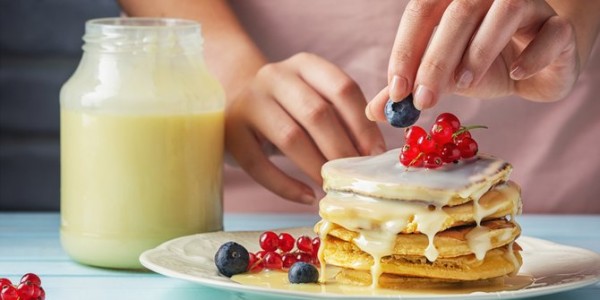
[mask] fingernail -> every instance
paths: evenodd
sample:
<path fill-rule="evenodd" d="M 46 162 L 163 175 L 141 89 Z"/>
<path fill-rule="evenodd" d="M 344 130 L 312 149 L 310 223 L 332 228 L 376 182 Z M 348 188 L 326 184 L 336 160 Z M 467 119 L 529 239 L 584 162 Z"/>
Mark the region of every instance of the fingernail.
<path fill-rule="evenodd" d="M 390 99 L 395 102 L 398 102 L 402 100 L 402 95 L 406 92 L 407 86 L 407 80 L 397 75 L 394 75 L 390 84 L 389 95 L 390 95 Z"/>
<path fill-rule="evenodd" d="M 384 153 L 386 150 L 385 146 L 380 144 L 371 149 L 370 155 L 376 155 Z"/>
<path fill-rule="evenodd" d="M 302 194 L 300 198 L 301 202 L 307 204 L 313 204 L 316 200 L 316 199 L 313 195 L 309 194 Z"/>
<path fill-rule="evenodd" d="M 433 93 L 430 89 L 423 85 L 418 85 L 415 92 L 414 97 L 414 106 L 419 110 L 423 110 L 423 109 L 431 107 L 434 103 L 434 97 Z"/>
<path fill-rule="evenodd" d="M 460 89 L 464 89 L 468 88 L 473 80 L 473 73 L 468 70 L 464 70 L 460 75 L 458 80 L 457 83 L 457 88 Z"/>
<path fill-rule="evenodd" d="M 368 104 L 367 105 L 365 109 L 365 114 L 368 120 L 372 121 L 376 121 L 370 110 L 370 103 Z"/>
<path fill-rule="evenodd" d="M 524 75 L 525 75 L 524 71 L 521 67 L 517 66 L 510 72 L 510 75 L 513 80 L 519 80 L 523 79 Z"/>

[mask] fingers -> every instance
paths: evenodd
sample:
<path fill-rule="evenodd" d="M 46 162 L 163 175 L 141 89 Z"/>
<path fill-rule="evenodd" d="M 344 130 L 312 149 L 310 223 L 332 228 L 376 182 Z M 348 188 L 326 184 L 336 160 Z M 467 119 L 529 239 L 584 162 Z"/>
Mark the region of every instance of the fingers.
<path fill-rule="evenodd" d="M 452 0 L 441 0 L 437 1 L 427 0 L 414 0 L 409 2 L 403 15 L 400 23 L 390 58 L 388 70 L 389 93 L 392 100 L 399 101 L 405 97 L 412 91 L 416 74 L 430 38 L 444 11 Z"/>
<path fill-rule="evenodd" d="M 519 29 L 526 23 L 536 23 L 531 20 L 540 18 L 547 19 L 550 15 L 551 11 L 544 12 L 543 5 L 541 8 L 531 1 L 515 0 L 509 0 L 505 1 L 494 1 L 464 55 L 461 64 L 458 68 L 456 74 L 456 80 L 460 85 L 460 89 L 467 89 L 478 84 L 478 83 L 484 76 L 492 64 L 511 41 Z M 546 16 L 540 16 L 541 11 Z M 467 78 L 471 80 L 463 80 Z"/>
<path fill-rule="evenodd" d="M 258 98 L 252 99 L 252 103 L 246 107 L 249 121 L 257 132 L 259 132 L 268 140 L 272 143 L 285 155 L 289 158 L 305 173 L 313 180 L 318 183 L 322 182 L 320 171 L 321 166 L 327 161 L 307 133 L 277 102 L 265 95 Z"/>
<path fill-rule="evenodd" d="M 387 85 L 368 103 L 365 109 L 365 114 L 369 120 L 374 121 L 378 121 L 382 122 L 387 121 L 384 112 L 384 108 L 389 98 L 389 93 Z"/>
<path fill-rule="evenodd" d="M 553 16 L 546 21 L 535 38 L 529 44 L 511 66 L 511 70 L 510 75 L 513 80 L 522 80 L 532 76 L 546 67 L 556 60 L 560 55 L 566 51 L 575 51 L 574 34 L 573 29 L 568 21 L 558 16 Z"/>
<path fill-rule="evenodd" d="M 294 63 L 297 64 L 300 76 L 324 98 L 328 100 L 333 107 L 336 118 L 331 120 L 339 120 L 344 128 L 349 134 L 351 141 L 357 149 L 359 155 L 372 155 L 381 153 L 385 151 L 385 143 L 382 135 L 376 124 L 366 119 L 363 113 L 365 111 L 366 101 L 364 95 L 356 83 L 346 74 L 335 65 L 318 56 L 309 54 L 303 54 L 295 57 Z M 318 129 L 322 130 L 326 122 L 322 122 L 322 124 L 317 124 Z M 331 135 L 338 134 L 343 131 L 331 132 Z M 339 148 L 340 145 L 333 144 L 333 147 Z M 330 143 L 332 142 L 331 138 L 327 137 Z M 339 157 L 351 156 L 347 154 Z"/>
<path fill-rule="evenodd" d="M 276 194 L 286 199 L 296 202 L 307 204 L 312 204 L 316 200 L 314 193 L 310 187 L 297 180 L 290 177 L 275 166 L 266 156 L 263 152 L 256 138 L 249 128 L 243 126 L 242 120 L 238 118 L 227 118 L 226 127 L 226 147 L 235 158 L 239 165 L 257 182 Z"/>
<path fill-rule="evenodd" d="M 491 4 L 492 1 L 468 0 L 453 1 L 447 8 L 432 39 L 419 67 L 415 82 L 414 105 L 419 110 L 430 108 L 436 104 L 441 93 L 454 90 L 454 73 L 462 58 L 464 52 Z M 468 72 L 460 76 L 460 83 L 469 82 L 473 78 Z"/>
<path fill-rule="evenodd" d="M 313 89 L 296 74 L 282 67 L 272 66 L 264 71 L 274 73 L 263 75 L 271 78 L 270 84 L 272 89 L 272 97 L 280 104 L 284 111 L 292 117 L 294 122 L 298 122 L 314 142 L 325 158 L 331 159 L 352 156 L 358 156 L 358 152 L 349 137 L 330 103 L 324 99 Z"/>

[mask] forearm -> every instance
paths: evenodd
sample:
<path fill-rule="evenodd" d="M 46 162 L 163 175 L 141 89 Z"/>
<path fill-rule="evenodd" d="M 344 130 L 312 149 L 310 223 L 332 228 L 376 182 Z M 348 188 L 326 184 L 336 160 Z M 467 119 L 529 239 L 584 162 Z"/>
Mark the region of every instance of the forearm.
<path fill-rule="evenodd" d="M 258 69 L 266 63 L 265 57 L 246 33 L 229 6 L 226 0 L 119 0 L 124 11 L 130 16 L 183 18 L 199 21 L 202 25 L 202 31 L 205 41 L 205 48 L 204 53 L 208 67 L 225 88 L 228 100 L 234 98 L 247 81 L 255 75 Z"/>
<path fill-rule="evenodd" d="M 567 18 L 574 26 L 580 61 L 582 68 L 586 65 L 593 46 L 600 30 L 600 1 L 596 0 L 592 1 L 574 0 L 564 1 L 566 0 L 547 0 L 548 4 L 556 11 L 558 15 Z"/>

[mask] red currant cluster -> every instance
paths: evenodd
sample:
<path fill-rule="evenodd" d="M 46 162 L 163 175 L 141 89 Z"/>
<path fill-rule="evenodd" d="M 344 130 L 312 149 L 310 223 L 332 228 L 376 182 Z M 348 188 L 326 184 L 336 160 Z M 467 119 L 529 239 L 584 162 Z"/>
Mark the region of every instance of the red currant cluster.
<path fill-rule="evenodd" d="M 318 250 L 320 246 L 320 239 L 316 237 L 312 239 L 307 236 L 300 236 L 295 240 L 293 236 L 288 233 L 282 233 L 278 235 L 271 231 L 266 231 L 261 234 L 259 238 L 259 243 L 262 250 L 255 253 L 249 253 L 249 257 L 248 272 L 259 272 L 264 268 L 274 270 L 288 270 L 295 262 L 304 262 L 316 265 L 320 264 L 317 257 Z M 298 251 L 292 251 L 295 245 Z"/>
<path fill-rule="evenodd" d="M 39 277 L 35 274 L 31 273 L 26 273 L 21 279 L 19 285 L 13 285 L 9 279 L 5 278 L 0 278 L 0 300 L 45 300 L 45 292 L 41 285 L 41 281 Z"/>
<path fill-rule="evenodd" d="M 409 167 L 423 167 L 432 169 L 440 167 L 445 163 L 456 162 L 462 158 L 470 158 L 476 155 L 479 147 L 469 132 L 470 129 L 479 128 L 488 128 L 484 126 L 462 126 L 458 118 L 454 115 L 450 113 L 442 113 L 437 118 L 429 134 L 421 127 L 417 126 L 411 126 L 405 132 L 406 143 L 403 147 L 399 158 L 401 163 L 405 166 Z"/>

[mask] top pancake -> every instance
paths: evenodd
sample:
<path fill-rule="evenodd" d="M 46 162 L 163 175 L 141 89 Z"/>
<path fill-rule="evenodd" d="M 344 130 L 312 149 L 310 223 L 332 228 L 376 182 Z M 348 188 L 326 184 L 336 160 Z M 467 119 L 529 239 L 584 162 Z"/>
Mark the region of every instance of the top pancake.
<path fill-rule="evenodd" d="M 481 154 L 471 159 L 463 160 L 456 164 L 447 164 L 437 169 L 415 168 L 408 168 L 400 164 L 399 159 L 400 149 L 394 149 L 380 155 L 375 156 L 344 158 L 330 161 L 323 165 L 322 169 L 323 185 L 325 191 L 335 191 L 348 192 L 371 197 L 393 200 L 410 201 L 424 201 L 438 206 L 457 205 L 478 199 L 494 185 L 508 180 L 512 167 L 509 163 L 489 155 Z"/>

